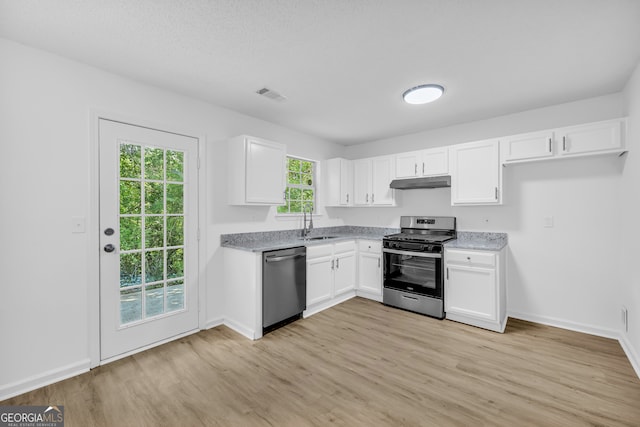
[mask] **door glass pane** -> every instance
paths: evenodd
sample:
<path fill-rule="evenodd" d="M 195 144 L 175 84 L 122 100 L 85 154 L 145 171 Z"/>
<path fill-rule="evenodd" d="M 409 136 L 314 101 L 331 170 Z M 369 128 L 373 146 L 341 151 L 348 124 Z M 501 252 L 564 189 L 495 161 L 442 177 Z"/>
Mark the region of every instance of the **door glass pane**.
<path fill-rule="evenodd" d="M 164 184 L 151 182 L 145 182 L 145 213 L 150 214 L 160 214 L 164 213 Z"/>
<path fill-rule="evenodd" d="M 120 146 L 120 177 L 129 178 L 134 178 L 141 179 L 141 146 L 127 143 L 122 143 Z"/>
<path fill-rule="evenodd" d="M 145 216 L 145 248 L 159 248 L 164 246 L 164 216 Z"/>
<path fill-rule="evenodd" d="M 142 284 L 142 252 L 135 252 L 133 253 L 120 253 L 120 287 L 126 287 Z"/>
<path fill-rule="evenodd" d="M 174 281 L 168 282 L 167 287 L 167 311 L 172 311 L 179 310 L 184 308 L 184 282 L 185 281 L 181 280 Z"/>
<path fill-rule="evenodd" d="M 172 214 L 183 214 L 183 184 L 167 184 L 167 213 Z"/>
<path fill-rule="evenodd" d="M 141 183 L 134 181 L 120 181 L 120 214 L 141 214 Z"/>
<path fill-rule="evenodd" d="M 156 180 L 164 180 L 164 150 L 160 148 L 154 148 L 146 147 L 144 151 L 145 179 Z"/>
<path fill-rule="evenodd" d="M 166 180 L 169 181 L 179 182 L 183 182 L 183 152 L 168 150 L 166 152 Z"/>
<path fill-rule="evenodd" d="M 167 278 L 173 278 L 182 277 L 184 274 L 184 252 L 182 248 L 177 249 L 171 249 L 167 250 Z"/>
<path fill-rule="evenodd" d="M 120 308 L 121 324 L 128 323 L 139 320 L 142 318 L 141 304 L 142 292 L 141 288 L 135 288 L 133 289 L 125 289 L 120 291 Z"/>
<path fill-rule="evenodd" d="M 164 279 L 164 250 L 156 250 L 154 251 L 147 251 L 145 255 L 145 282 L 148 283 L 153 282 L 160 281 Z"/>
<path fill-rule="evenodd" d="M 145 291 L 145 311 L 146 317 L 155 316 L 164 313 L 164 283 L 154 284 L 155 285 L 146 286 Z"/>
<path fill-rule="evenodd" d="M 141 249 L 141 238 L 142 234 L 141 225 L 141 217 L 120 217 L 120 249 L 123 251 Z"/>
<path fill-rule="evenodd" d="M 180 246 L 184 244 L 184 218 L 181 216 L 171 216 L 167 218 L 167 246 Z"/>

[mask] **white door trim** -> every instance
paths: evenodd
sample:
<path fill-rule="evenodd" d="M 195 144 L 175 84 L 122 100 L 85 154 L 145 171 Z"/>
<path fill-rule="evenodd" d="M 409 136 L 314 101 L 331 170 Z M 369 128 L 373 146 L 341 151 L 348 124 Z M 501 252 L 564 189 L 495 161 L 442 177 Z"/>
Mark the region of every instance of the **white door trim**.
<path fill-rule="evenodd" d="M 205 213 L 206 205 L 206 165 L 201 159 L 205 159 L 206 151 L 206 135 L 178 127 L 171 124 L 164 124 L 145 119 L 97 109 L 89 109 L 89 139 L 90 143 L 89 152 L 89 199 L 87 229 L 88 276 L 87 282 L 88 333 L 90 368 L 95 368 L 101 364 L 100 354 L 100 254 L 99 201 L 100 197 L 99 162 L 99 120 L 103 119 L 146 128 L 187 136 L 198 140 L 198 186 L 197 221 L 199 233 L 198 250 L 198 282 L 199 302 L 198 329 L 206 329 L 206 246 L 206 231 L 203 225 L 203 219 L 207 217 Z M 149 348 L 145 347 L 139 351 Z"/>

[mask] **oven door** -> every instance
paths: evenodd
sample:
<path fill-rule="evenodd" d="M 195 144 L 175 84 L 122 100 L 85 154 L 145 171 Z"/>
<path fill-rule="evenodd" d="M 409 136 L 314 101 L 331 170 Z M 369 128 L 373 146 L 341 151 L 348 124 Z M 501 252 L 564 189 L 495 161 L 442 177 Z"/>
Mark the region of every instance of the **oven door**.
<path fill-rule="evenodd" d="M 442 298 L 443 293 L 442 272 L 443 269 L 442 254 L 396 250 L 383 248 L 384 264 L 384 279 L 383 283 L 384 287 L 438 298 Z"/>

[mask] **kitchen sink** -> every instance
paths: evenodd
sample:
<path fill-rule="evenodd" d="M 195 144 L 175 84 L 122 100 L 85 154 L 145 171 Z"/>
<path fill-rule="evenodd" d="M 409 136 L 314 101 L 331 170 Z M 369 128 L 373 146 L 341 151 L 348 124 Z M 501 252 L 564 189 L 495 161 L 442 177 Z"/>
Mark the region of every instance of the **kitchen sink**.
<path fill-rule="evenodd" d="M 319 240 L 327 240 L 337 238 L 341 236 L 315 236 L 313 237 L 305 237 L 300 239 L 303 240 L 316 241 Z"/>

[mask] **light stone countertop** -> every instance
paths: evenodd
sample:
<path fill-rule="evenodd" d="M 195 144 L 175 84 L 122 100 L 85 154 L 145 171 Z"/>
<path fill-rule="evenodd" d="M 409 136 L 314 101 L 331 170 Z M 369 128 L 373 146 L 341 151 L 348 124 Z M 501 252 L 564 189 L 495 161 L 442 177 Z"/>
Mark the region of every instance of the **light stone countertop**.
<path fill-rule="evenodd" d="M 221 246 L 223 247 L 255 252 L 261 252 L 303 246 L 312 246 L 332 243 L 340 241 L 360 239 L 375 240 L 380 240 L 386 235 L 398 233 L 399 229 L 393 228 L 348 226 L 339 226 L 335 227 L 325 227 L 315 228 L 309 235 L 310 238 L 322 236 L 331 236 L 331 239 L 307 240 L 301 238 L 301 229 L 246 233 L 228 234 L 221 235 Z"/>
<path fill-rule="evenodd" d="M 450 241 L 445 243 L 445 249 L 460 249 L 479 250 L 498 251 L 505 247 L 508 243 L 508 237 L 506 233 L 486 232 L 473 232 L 457 231 L 457 240 Z"/>

